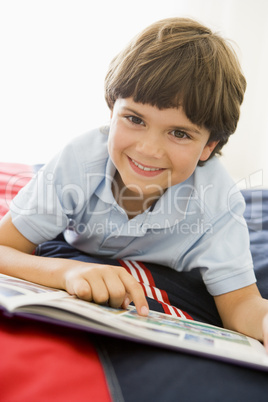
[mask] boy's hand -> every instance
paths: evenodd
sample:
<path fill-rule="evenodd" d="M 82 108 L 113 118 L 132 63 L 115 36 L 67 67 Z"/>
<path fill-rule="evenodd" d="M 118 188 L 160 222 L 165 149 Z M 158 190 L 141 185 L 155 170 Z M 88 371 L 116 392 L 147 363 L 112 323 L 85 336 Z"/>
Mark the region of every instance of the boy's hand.
<path fill-rule="evenodd" d="M 255 283 L 249 286 L 215 297 L 215 301 L 224 326 L 226 328 L 234 330 L 259 340 L 263 342 L 265 348 L 268 353 L 268 299 L 263 299 Z"/>
<path fill-rule="evenodd" d="M 90 263 L 78 263 L 66 271 L 64 275 L 65 287 L 64 287 L 69 294 L 75 295 L 80 298 L 89 301 L 93 301 L 98 304 L 103 304 L 108 302 L 111 307 L 117 308 L 121 307 L 126 308 L 132 300 L 133 301 L 139 315 L 147 316 L 149 311 L 147 302 L 143 290 L 141 286 L 132 275 L 131 275 L 122 267 L 105 265 Z"/>
<path fill-rule="evenodd" d="M 266 314 L 263 319 L 262 325 L 263 331 L 263 340 L 264 346 L 268 354 L 268 314 Z"/>

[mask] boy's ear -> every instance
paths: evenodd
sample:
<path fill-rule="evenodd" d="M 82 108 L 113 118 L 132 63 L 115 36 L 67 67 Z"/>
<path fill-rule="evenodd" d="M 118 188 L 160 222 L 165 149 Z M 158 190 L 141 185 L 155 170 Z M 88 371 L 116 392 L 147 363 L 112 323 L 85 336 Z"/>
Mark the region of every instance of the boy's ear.
<path fill-rule="evenodd" d="M 204 148 L 200 157 L 200 161 L 206 161 L 210 156 L 213 151 L 219 142 L 220 141 L 209 141 Z"/>

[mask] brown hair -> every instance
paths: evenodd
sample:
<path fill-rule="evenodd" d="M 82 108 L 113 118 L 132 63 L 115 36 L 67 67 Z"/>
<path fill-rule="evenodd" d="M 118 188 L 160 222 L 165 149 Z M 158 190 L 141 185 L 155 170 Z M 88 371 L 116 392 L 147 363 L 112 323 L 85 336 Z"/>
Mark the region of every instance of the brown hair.
<path fill-rule="evenodd" d="M 210 141 L 220 141 L 211 155 L 211 157 L 216 153 L 220 153 L 220 149 L 227 143 L 229 137 L 236 129 L 240 113 L 240 108 L 246 87 L 246 81 L 241 71 L 240 65 L 236 55 L 231 46 L 222 38 L 206 27 L 191 19 L 177 18 L 168 18 L 157 22 L 148 27 L 133 39 L 124 50 L 117 55 L 111 62 L 105 81 L 105 97 L 108 105 L 111 110 L 117 98 L 133 97 L 134 101 L 152 105 L 162 109 L 182 106 L 186 115 L 193 123 L 204 127 L 210 131 Z"/>

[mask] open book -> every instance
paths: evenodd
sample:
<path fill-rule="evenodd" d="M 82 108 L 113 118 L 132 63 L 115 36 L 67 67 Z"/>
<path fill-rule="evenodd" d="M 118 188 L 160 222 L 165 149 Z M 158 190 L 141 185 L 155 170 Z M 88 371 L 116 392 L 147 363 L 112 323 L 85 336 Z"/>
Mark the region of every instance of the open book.
<path fill-rule="evenodd" d="M 142 317 L 138 315 L 134 307 L 130 306 L 127 310 L 116 309 L 87 302 L 74 297 L 63 291 L 49 288 L 15 278 L 0 274 L 0 308 L 10 315 L 16 315 L 78 328 L 87 331 L 114 336 L 180 351 L 204 356 L 254 368 L 268 371 L 268 355 L 260 342 L 233 331 L 195 321 L 175 317 L 150 310 L 149 317 Z"/>

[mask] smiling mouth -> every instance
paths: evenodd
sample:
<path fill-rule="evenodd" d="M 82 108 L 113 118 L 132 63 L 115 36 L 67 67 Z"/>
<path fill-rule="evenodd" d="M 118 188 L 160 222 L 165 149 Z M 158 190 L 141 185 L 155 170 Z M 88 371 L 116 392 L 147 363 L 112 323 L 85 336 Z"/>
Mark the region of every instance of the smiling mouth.
<path fill-rule="evenodd" d="M 144 171 L 150 172 L 154 172 L 162 170 L 165 170 L 162 168 L 150 167 L 142 165 L 133 159 L 131 157 L 130 159 L 134 165 L 138 167 L 140 169 Z"/>

